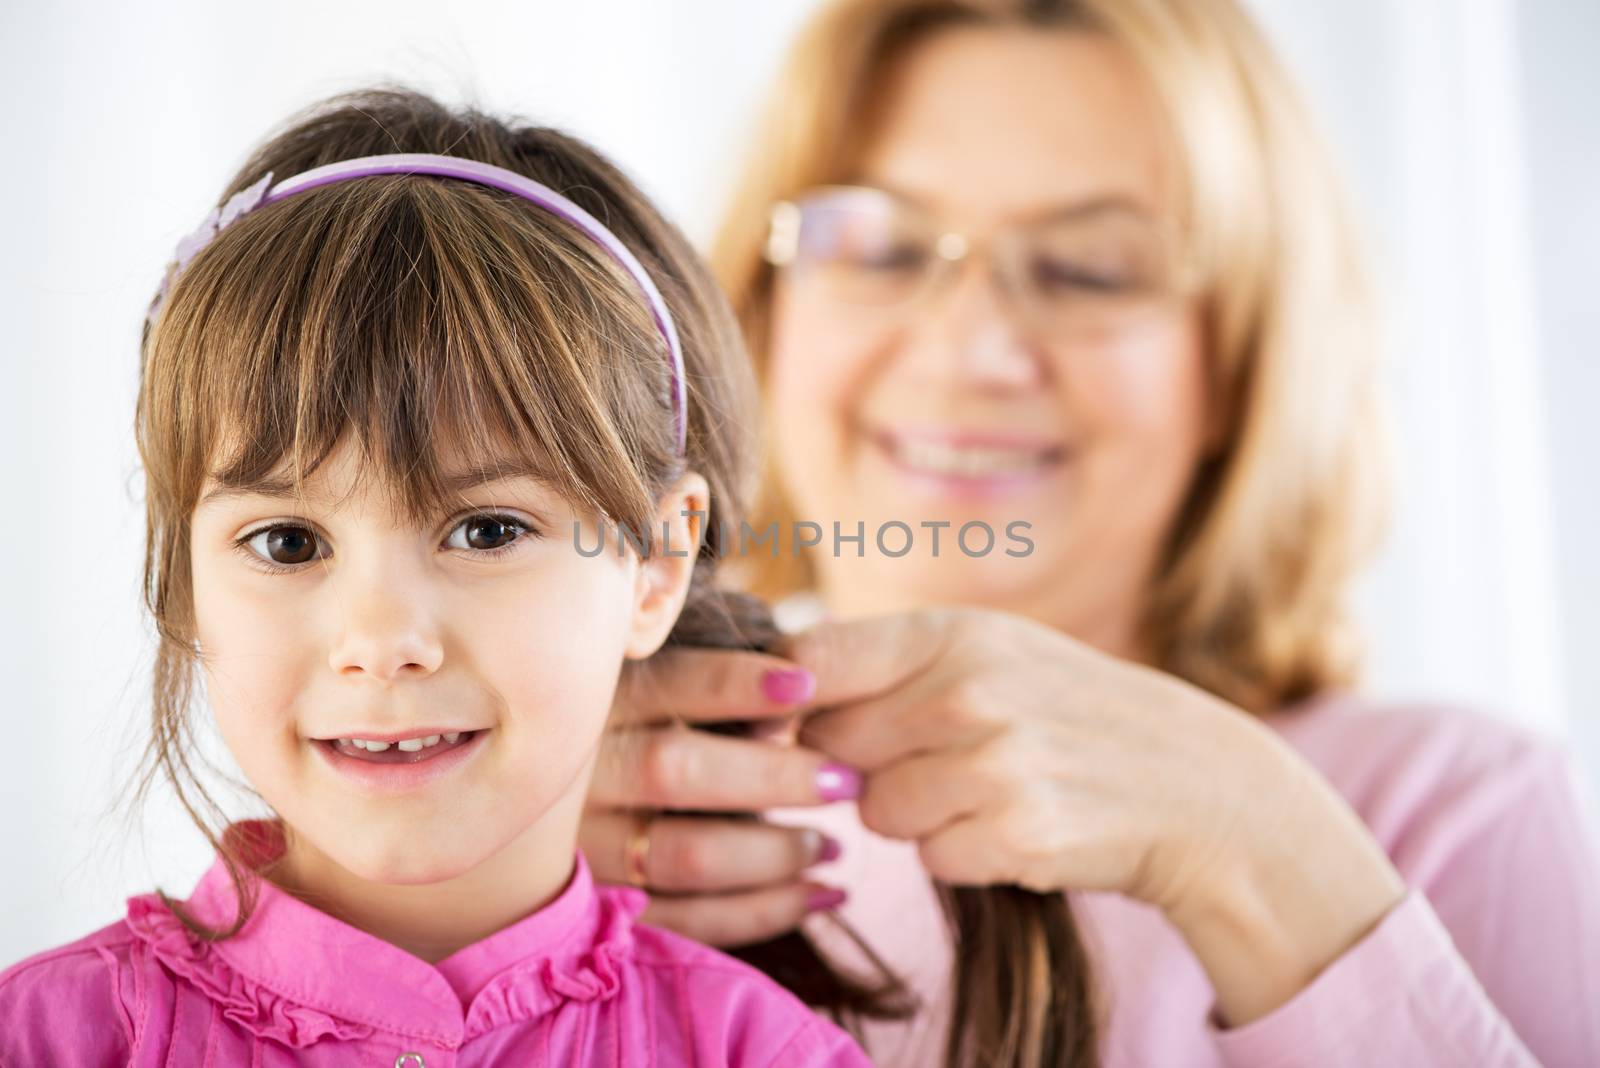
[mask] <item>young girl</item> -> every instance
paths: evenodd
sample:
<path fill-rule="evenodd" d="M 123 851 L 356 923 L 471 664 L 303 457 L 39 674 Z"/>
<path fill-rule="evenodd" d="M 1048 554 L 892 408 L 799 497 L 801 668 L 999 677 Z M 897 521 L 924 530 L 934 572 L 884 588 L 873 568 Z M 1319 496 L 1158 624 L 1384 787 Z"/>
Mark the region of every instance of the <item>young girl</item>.
<path fill-rule="evenodd" d="M 0 1065 L 588 1065 L 861 1065 L 869 1062 L 848 1035 L 753 966 L 635 919 L 648 901 L 641 889 L 597 885 L 576 843 L 579 818 L 623 661 L 644 659 L 683 630 L 718 631 L 714 524 L 737 521 L 753 454 L 748 374 L 731 315 L 684 240 L 615 169 L 571 137 L 447 109 L 416 93 L 384 90 L 333 98 L 268 140 L 229 185 L 227 201 L 179 249 L 144 329 L 136 434 L 148 481 L 146 595 L 159 632 L 149 777 L 164 773 L 218 855 L 187 901 L 156 893 L 130 898 L 124 919 L 0 974 Z M 224 743 L 274 817 L 207 829 L 217 806 L 192 774 L 187 707 L 197 675 Z"/>

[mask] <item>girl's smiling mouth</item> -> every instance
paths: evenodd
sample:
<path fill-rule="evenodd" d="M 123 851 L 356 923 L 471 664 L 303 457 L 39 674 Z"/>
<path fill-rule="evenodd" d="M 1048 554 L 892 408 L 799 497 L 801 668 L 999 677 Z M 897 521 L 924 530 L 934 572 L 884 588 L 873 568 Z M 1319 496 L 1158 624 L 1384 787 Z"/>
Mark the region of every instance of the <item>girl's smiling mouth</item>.
<path fill-rule="evenodd" d="M 340 755 L 379 763 L 416 763 L 435 758 L 447 751 L 469 742 L 478 731 L 440 731 L 428 730 L 397 736 L 378 734 L 318 739 L 320 744 L 334 748 Z"/>
<path fill-rule="evenodd" d="M 313 745 L 333 769 L 345 779 L 366 790 L 382 793 L 401 793 L 416 789 L 444 776 L 467 762 L 485 746 L 489 728 L 458 732 L 430 731 L 425 734 L 414 732 L 388 738 L 329 738 L 312 740 Z"/>

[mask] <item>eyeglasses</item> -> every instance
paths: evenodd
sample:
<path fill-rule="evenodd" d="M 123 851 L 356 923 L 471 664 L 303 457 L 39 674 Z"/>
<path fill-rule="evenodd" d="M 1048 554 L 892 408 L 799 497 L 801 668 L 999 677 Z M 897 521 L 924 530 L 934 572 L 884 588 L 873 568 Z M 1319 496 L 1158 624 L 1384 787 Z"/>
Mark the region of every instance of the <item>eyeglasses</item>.
<path fill-rule="evenodd" d="M 1076 339 L 1113 331 L 1173 306 L 1195 289 L 1195 274 L 1166 229 L 1140 210 L 1116 200 L 1099 201 L 998 228 L 981 238 L 950 230 L 924 208 L 885 190 L 868 186 L 828 185 L 776 203 L 771 210 L 764 257 L 796 283 L 826 300 L 902 317 L 948 283 L 963 261 L 987 254 L 992 276 L 1028 324 L 1052 339 Z"/>

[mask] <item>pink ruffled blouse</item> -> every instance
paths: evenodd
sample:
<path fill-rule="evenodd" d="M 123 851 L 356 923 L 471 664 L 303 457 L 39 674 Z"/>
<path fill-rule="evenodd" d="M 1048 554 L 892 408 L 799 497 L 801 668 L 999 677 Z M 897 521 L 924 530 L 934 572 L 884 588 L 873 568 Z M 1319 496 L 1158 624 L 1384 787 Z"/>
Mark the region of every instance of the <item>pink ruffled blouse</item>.
<path fill-rule="evenodd" d="M 440 1068 L 475 1065 L 561 1066 L 728 1066 L 857 1068 L 871 1063 L 846 1033 L 754 967 L 669 931 L 634 922 L 649 900 L 643 890 L 595 883 L 582 851 L 576 851 L 575 871 L 562 893 L 542 909 L 434 964 L 325 914 L 262 879 L 257 909 L 237 936 L 209 945 L 191 933 L 154 893 L 129 898 L 125 918 L 70 944 L 35 955 L 0 973 L 0 1067 L 44 1066 L 380 1066 Z M 219 857 L 187 900 L 192 912 L 207 925 L 223 926 L 235 915 L 235 893 Z M 268 825 L 244 820 L 253 833 Z"/>

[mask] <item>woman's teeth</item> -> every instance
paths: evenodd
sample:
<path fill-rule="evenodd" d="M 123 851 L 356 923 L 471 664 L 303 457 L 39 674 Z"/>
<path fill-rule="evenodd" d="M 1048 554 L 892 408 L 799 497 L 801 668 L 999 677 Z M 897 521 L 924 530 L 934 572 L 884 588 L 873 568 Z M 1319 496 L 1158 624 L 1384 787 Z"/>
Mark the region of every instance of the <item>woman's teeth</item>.
<path fill-rule="evenodd" d="M 891 443 L 892 454 L 904 466 L 929 473 L 973 478 L 1030 472 L 1046 466 L 1054 454 L 1054 449 L 1021 449 L 985 446 L 953 446 L 936 442 L 895 439 Z"/>
<path fill-rule="evenodd" d="M 371 752 L 382 752 L 388 750 L 392 745 L 403 752 L 419 752 L 424 748 L 436 746 L 442 738 L 447 744 L 455 744 L 464 732 L 446 732 L 442 734 L 435 734 L 402 740 L 394 743 L 356 738 L 343 738 L 338 740 L 341 745 L 351 746 Z"/>

